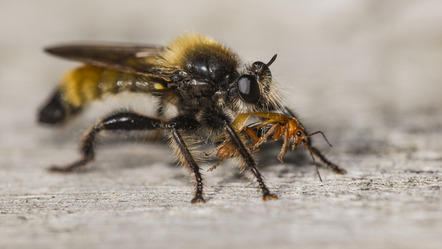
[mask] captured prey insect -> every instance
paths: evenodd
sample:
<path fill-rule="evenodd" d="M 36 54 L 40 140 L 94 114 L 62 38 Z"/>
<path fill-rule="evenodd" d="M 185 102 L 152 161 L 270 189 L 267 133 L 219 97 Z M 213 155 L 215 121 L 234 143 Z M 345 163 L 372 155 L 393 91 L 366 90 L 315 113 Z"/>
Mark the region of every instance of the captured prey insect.
<path fill-rule="evenodd" d="M 195 191 L 192 203 L 205 202 L 203 195 L 203 179 L 198 162 L 203 158 L 193 150 L 204 141 L 219 141 L 216 156 L 222 160 L 233 157 L 240 158 L 242 170 L 249 170 L 254 176 L 262 193 L 262 200 L 278 199 L 267 187 L 252 155 L 266 141 L 283 139 L 284 143 L 279 156 L 281 162 L 292 140 L 292 149 L 301 144 L 336 173 L 346 172 L 326 159 L 319 150 L 311 145 L 310 136 L 319 132 L 308 134 L 297 120 L 295 116 L 283 103 L 274 84 L 269 67 L 276 59 L 276 55 L 267 63 L 258 61 L 242 68 L 237 55 L 226 47 L 207 37 L 197 34 L 185 34 L 170 43 L 167 47 L 117 44 L 69 44 L 45 49 L 51 54 L 84 63 L 84 65 L 65 74 L 49 101 L 39 110 L 39 121 L 46 124 L 57 125 L 68 122 L 70 118 L 78 114 L 93 101 L 101 99 L 106 96 L 123 92 L 131 92 L 150 95 L 157 99 L 156 113 L 151 116 L 146 116 L 130 111 L 119 112 L 106 117 L 91 127 L 81 142 L 81 158 L 68 165 L 51 167 L 50 171 L 61 172 L 70 172 L 85 168 L 94 158 L 95 137 L 103 130 L 118 131 L 148 130 L 153 131 L 162 131 L 167 136 L 179 162 L 191 171 L 195 179 Z M 170 118 L 165 114 L 168 109 L 175 109 L 176 115 Z M 247 124 L 246 121 L 252 116 L 257 117 L 258 123 Z"/>
<path fill-rule="evenodd" d="M 238 114 L 236 118 L 231 125 L 238 134 L 240 135 L 252 154 L 256 153 L 264 142 L 267 142 L 270 137 L 274 142 L 283 139 L 283 144 L 280 152 L 277 158 L 283 164 L 283 157 L 291 147 L 292 151 L 301 143 L 310 153 L 314 162 L 315 162 L 314 156 L 318 157 L 325 165 L 337 174 L 345 174 L 346 171 L 330 161 L 315 147 L 311 145 L 310 137 L 316 134 L 322 134 L 327 143 L 331 146 L 327 139 L 322 131 L 317 131 L 307 135 L 306 131 L 294 115 L 288 108 L 283 109 L 287 114 L 282 113 L 268 112 L 242 113 Z M 238 152 L 235 148 L 232 139 L 224 134 L 214 139 L 220 144 L 212 152 L 203 154 L 209 156 L 215 152 L 217 152 L 216 156 L 220 159 L 209 171 L 214 169 L 226 159 L 240 156 Z M 253 116 L 261 118 L 261 121 L 246 125 L 246 121 Z M 317 173 L 321 182 L 322 180 L 316 164 L 315 164 Z"/>

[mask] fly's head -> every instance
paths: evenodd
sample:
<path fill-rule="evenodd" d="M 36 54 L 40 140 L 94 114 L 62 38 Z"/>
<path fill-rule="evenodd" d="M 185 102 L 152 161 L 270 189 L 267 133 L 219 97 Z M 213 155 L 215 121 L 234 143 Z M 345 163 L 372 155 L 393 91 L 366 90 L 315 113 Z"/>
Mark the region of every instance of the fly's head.
<path fill-rule="evenodd" d="M 234 105 L 233 109 L 239 112 L 248 112 L 271 111 L 275 110 L 281 107 L 279 95 L 272 79 L 272 75 L 269 67 L 276 59 L 277 55 L 274 55 L 268 63 L 264 63 L 260 61 L 257 61 L 246 67 L 245 69 L 231 87 L 231 95 L 236 97 L 233 103 Z"/>

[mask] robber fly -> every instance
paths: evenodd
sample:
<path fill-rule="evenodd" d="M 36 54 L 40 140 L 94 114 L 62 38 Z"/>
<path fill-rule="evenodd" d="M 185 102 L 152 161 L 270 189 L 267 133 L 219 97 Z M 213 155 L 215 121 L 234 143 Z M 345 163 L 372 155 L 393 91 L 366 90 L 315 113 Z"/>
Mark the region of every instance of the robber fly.
<path fill-rule="evenodd" d="M 84 65 L 66 73 L 47 103 L 40 110 L 38 116 L 39 122 L 54 125 L 66 123 L 74 116 L 78 114 L 93 101 L 101 99 L 105 96 L 125 92 L 147 94 L 157 99 L 156 113 L 152 116 L 146 116 L 130 111 L 118 112 L 101 119 L 85 135 L 81 143 L 81 157 L 68 165 L 50 167 L 51 172 L 70 172 L 84 169 L 94 158 L 94 140 L 102 130 L 121 131 L 148 130 L 153 131 L 163 131 L 168 137 L 179 162 L 193 173 L 196 182 L 194 196 L 191 203 L 205 202 L 203 195 L 203 178 L 198 164 L 200 157 L 194 153 L 194 148 L 203 137 L 205 141 L 218 141 L 217 156 L 221 161 L 228 158 L 240 158 L 242 169 L 250 170 L 256 179 L 263 196 L 263 200 L 278 199 L 267 187 L 252 155 L 265 142 L 283 139 L 283 147 L 278 157 L 280 161 L 292 143 L 292 149 L 301 144 L 336 173 L 344 173 L 345 171 L 326 159 L 310 142 L 310 136 L 298 121 L 295 116 L 283 103 L 274 84 L 269 67 L 277 59 L 275 54 L 268 63 L 258 61 L 242 68 L 237 55 L 228 48 L 207 37 L 197 34 L 185 34 L 172 41 L 167 47 L 113 44 L 73 44 L 46 48 L 47 53 L 84 63 Z M 168 108 L 174 108 L 177 114 L 171 118 L 166 118 L 165 112 Z M 258 120 L 251 124 L 246 122 L 252 115 Z"/>

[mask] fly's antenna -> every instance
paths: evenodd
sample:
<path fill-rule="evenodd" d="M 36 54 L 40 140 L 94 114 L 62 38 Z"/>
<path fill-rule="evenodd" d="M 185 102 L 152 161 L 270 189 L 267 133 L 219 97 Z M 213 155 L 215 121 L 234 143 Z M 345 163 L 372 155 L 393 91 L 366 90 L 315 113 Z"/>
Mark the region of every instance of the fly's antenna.
<path fill-rule="evenodd" d="M 266 65 L 267 65 L 268 68 L 276 59 L 277 57 L 277 54 L 275 54 Z"/>

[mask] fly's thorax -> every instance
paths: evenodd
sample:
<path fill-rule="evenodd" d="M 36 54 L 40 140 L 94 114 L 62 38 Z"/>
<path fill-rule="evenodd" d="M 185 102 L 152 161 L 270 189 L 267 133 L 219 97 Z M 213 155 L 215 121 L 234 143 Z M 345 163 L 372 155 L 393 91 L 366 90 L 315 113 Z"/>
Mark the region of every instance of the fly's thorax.
<path fill-rule="evenodd" d="M 228 84 L 225 82 L 215 82 L 197 78 L 195 77 L 187 77 L 180 80 L 175 85 L 175 93 L 179 100 L 177 108 L 182 109 L 198 109 L 220 107 L 225 106 L 228 101 Z"/>
<path fill-rule="evenodd" d="M 176 94 L 181 100 L 182 105 L 188 105 L 184 108 L 199 108 L 213 106 L 225 106 L 229 100 L 229 88 L 231 84 L 237 77 L 238 73 L 236 68 L 237 62 L 232 60 L 228 55 L 216 54 L 211 54 L 209 49 L 203 50 L 189 55 L 183 69 L 176 72 L 173 79 L 176 83 Z"/>
<path fill-rule="evenodd" d="M 174 89 L 178 100 L 177 107 L 183 109 L 199 109 L 207 107 L 225 106 L 229 100 L 228 92 L 231 81 L 237 78 L 239 62 L 237 55 L 226 47 L 209 38 L 195 34 L 187 34 L 176 38 L 159 57 L 158 64 L 162 67 L 165 72 L 172 74 L 170 86 Z"/>

